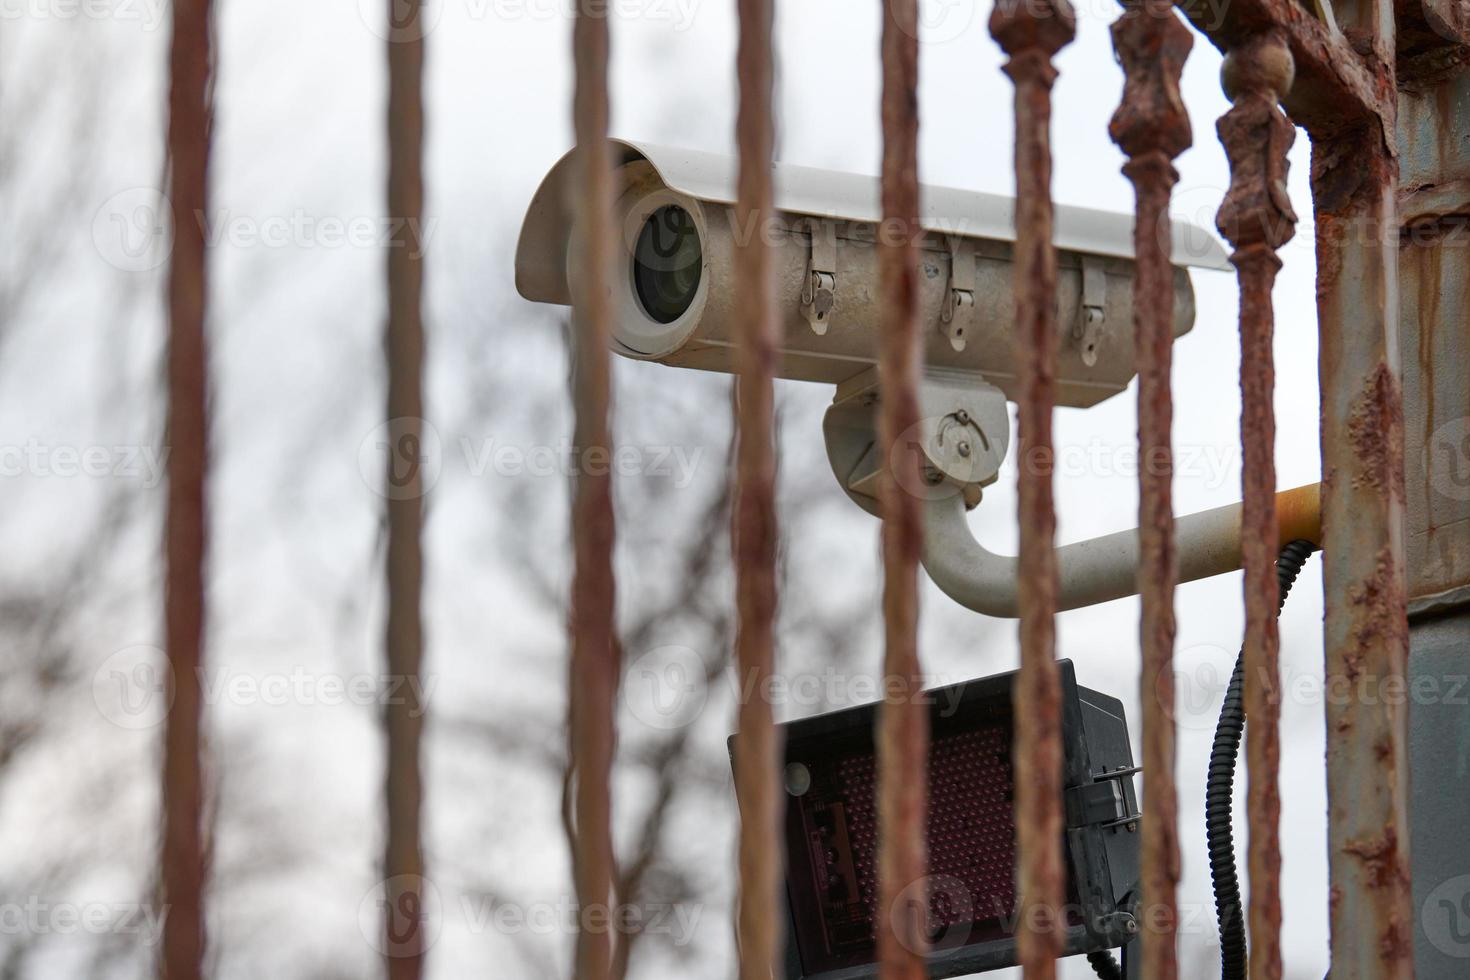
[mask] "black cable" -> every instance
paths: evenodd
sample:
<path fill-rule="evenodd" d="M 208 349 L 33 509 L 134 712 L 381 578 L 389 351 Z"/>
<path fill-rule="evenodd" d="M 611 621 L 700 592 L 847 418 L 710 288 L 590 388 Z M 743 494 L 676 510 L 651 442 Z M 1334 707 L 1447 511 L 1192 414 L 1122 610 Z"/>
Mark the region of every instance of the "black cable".
<path fill-rule="evenodd" d="M 1123 980 L 1123 975 L 1117 962 L 1109 950 L 1098 950 L 1087 954 L 1087 960 L 1101 980 Z"/>
<path fill-rule="evenodd" d="M 1223 702 L 1210 757 L 1205 809 L 1209 859 L 1221 944 L 1221 980 L 1244 980 L 1246 973 L 1246 937 L 1233 840 L 1232 809 L 1234 777 L 1245 718 L 1243 699 L 1244 662 L 1243 651 L 1236 661 Z M 1283 547 L 1277 561 L 1279 589 L 1278 616 L 1296 579 L 1309 556 L 1317 549 L 1313 542 L 1294 540 Z"/>

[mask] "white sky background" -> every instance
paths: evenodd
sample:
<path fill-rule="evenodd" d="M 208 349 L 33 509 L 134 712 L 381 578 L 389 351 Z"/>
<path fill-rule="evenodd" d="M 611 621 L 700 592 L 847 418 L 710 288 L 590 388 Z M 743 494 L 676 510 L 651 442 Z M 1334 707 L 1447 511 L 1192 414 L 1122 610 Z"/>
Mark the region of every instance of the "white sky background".
<path fill-rule="evenodd" d="M 370 546 L 381 503 L 360 480 L 357 451 L 380 411 L 381 250 L 225 240 L 214 254 L 213 360 L 218 434 L 211 651 L 227 669 L 257 672 L 308 661 L 350 672 L 374 670 L 380 599 Z M 514 421 L 519 390 L 552 391 L 563 382 L 556 312 L 521 301 L 510 281 L 514 235 L 537 181 L 570 144 L 570 42 L 565 0 L 439 0 L 442 17 L 428 39 L 430 378 L 431 415 L 448 444 L 463 436 L 526 444 Z M 384 78 L 382 42 L 363 22 L 377 0 L 223 0 L 213 211 L 248 223 L 284 215 L 351 218 L 382 214 Z M 221 942 L 262 946 L 250 969 L 331 962 L 329 937 L 351 937 L 378 850 L 371 829 L 381 763 L 372 714 L 222 707 L 220 739 L 242 738 L 260 772 L 278 772 L 283 800 L 271 805 L 314 858 L 235 896 L 263 908 L 221 931 Z M 537 700 L 560 712 L 561 640 L 556 624 L 524 613 L 517 571 L 493 560 L 494 475 L 473 476 L 449 457 L 432 509 L 427 610 L 440 684 L 435 711 Z M 732 153 L 734 5 L 706 0 L 643 0 L 614 22 L 614 135 Z M 873 174 L 879 165 L 878 5 L 841 0 L 796 0 L 778 6 L 780 160 Z M 931 0 L 921 55 L 921 173 L 927 182 L 1011 194 L 1011 88 L 985 27 L 989 5 Z M 1181 514 L 1239 499 L 1236 292 L 1230 274 L 1196 274 L 1197 323 L 1175 347 L 1175 440 L 1181 459 L 1195 462 L 1175 483 Z M 519 770 L 491 774 L 438 758 L 430 798 L 434 840 L 478 847 L 487 872 L 545 897 L 566 892 L 555 784 Z M 35 376 L 77 349 L 91 352 L 31 400 L 5 394 L 4 443 L 31 436 L 76 444 L 107 437 L 95 411 L 76 409 L 112 371 L 103 295 L 122 274 L 80 251 L 76 292 L 56 298 L 53 323 L 25 331 L 6 351 L 5 376 Z M 167 26 L 160 0 L 139 0 L 139 14 L 84 25 L 33 12 L 0 23 L 12 43 L 90 29 L 120 65 L 98 200 L 158 181 Z M 1092 0 L 1080 6 L 1078 40 L 1060 54 L 1054 113 L 1055 199 L 1130 212 L 1133 195 L 1105 126 L 1122 89 L 1107 33 L 1116 5 Z M 1284 704 L 1283 843 L 1288 977 L 1320 977 L 1326 970 L 1325 813 L 1321 703 L 1309 695 Z M 1277 288 L 1277 468 L 1283 488 L 1318 479 L 1314 270 L 1309 218 L 1290 247 Z M 1076 540 L 1134 525 L 1136 481 L 1117 459 L 1135 440 L 1133 389 L 1097 408 L 1058 412 L 1059 446 L 1108 464 L 1057 481 L 1060 540 Z M 1202 795 L 1217 696 L 1184 719 L 1179 755 L 1188 931 L 1181 941 L 1187 975 L 1216 971 Z M 1075 662 L 1080 682 L 1124 698 L 1137 731 L 1137 602 L 1126 600 L 1060 617 L 1059 652 Z M 1176 209 L 1207 227 L 1228 181 L 1213 124 L 1228 107 L 1217 85 L 1219 54 L 1199 36 L 1183 79 L 1197 145 L 1180 159 Z M 1180 587 L 1178 661 L 1194 695 L 1227 676 L 1242 632 L 1238 574 Z M 947 681 L 1013 667 L 1014 624 L 931 614 L 922 656 Z M 877 523 L 846 504 L 832 483 L 835 518 L 814 555 L 792 554 L 794 566 L 824 564 L 833 589 L 876 594 Z M 1320 577 L 1312 561 L 1282 619 L 1283 664 L 1289 678 L 1321 678 Z M 68 527 L 66 494 L 36 480 L 20 489 L 32 521 L 4 528 L 4 546 L 35 556 Z M 819 421 L 829 390 L 785 384 L 787 457 L 821 457 Z M 433 975 L 449 977 L 499 961 L 494 939 L 449 929 L 434 950 Z M 972 518 L 981 539 L 997 550 L 1015 549 L 1015 492 L 1003 478 Z M 134 603 L 103 626 L 98 659 L 127 644 L 158 642 L 151 608 Z M 142 315 L 125 341 L 127 372 L 146 391 L 159 337 L 156 315 Z M 652 385 L 705 390 L 723 380 L 619 362 L 627 399 Z M 40 772 L 0 802 L 0 817 L 23 829 L 44 825 Z M 496 433 L 460 432 L 453 421 L 480 397 L 494 398 L 511 421 Z M 697 814 L 679 844 L 728 862 L 730 806 L 706 840 Z M 112 744 L 143 787 L 153 786 L 148 732 Z M 1290 186 L 1299 216 L 1310 216 L 1305 135 L 1298 135 Z M 698 928 L 728 953 L 726 908 L 714 903 Z M 341 582 L 357 583 L 356 605 L 329 605 Z M 547 550 L 564 546 L 563 528 L 537 529 Z M 316 941 L 268 948 L 283 928 Z M 940 611 L 949 601 L 929 588 L 925 609 Z M 480 350 L 482 330 L 494 332 L 493 355 Z M 146 813 L 145 791 L 122 795 Z M 623 526 L 624 539 L 660 531 Z M 1078 960 L 1063 975 L 1092 975 Z M 878 665 L 877 644 L 858 655 Z"/>

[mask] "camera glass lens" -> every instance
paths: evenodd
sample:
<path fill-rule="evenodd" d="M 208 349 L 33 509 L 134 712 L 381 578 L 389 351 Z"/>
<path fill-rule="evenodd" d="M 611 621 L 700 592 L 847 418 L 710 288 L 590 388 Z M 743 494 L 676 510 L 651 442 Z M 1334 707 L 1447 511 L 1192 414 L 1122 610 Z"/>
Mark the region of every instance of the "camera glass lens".
<path fill-rule="evenodd" d="M 701 277 L 702 255 L 699 234 L 689 213 L 677 205 L 665 205 L 650 214 L 640 231 L 633 254 L 633 278 L 636 295 L 645 312 L 659 323 L 670 323 L 679 318 L 693 302 Z"/>

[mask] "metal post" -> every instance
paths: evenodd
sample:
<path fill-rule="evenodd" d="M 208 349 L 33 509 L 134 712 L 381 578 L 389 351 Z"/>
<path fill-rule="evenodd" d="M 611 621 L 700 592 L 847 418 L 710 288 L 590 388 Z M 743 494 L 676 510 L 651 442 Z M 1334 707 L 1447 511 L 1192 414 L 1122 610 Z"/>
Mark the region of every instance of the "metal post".
<path fill-rule="evenodd" d="M 1178 83 L 1194 40 L 1167 0 L 1143 0 L 1128 6 L 1111 31 L 1126 76 L 1122 102 L 1110 124 L 1110 134 L 1129 157 L 1124 169 L 1136 192 L 1135 247 L 1137 266 L 1134 314 L 1139 383 L 1139 560 L 1137 580 L 1141 601 L 1141 648 L 1142 762 L 1147 786 L 1143 801 L 1141 871 L 1142 973 L 1158 980 L 1177 978 L 1177 887 L 1180 874 L 1173 701 L 1173 661 L 1175 641 L 1174 589 L 1179 576 L 1172 509 L 1172 399 L 1173 291 L 1168 212 L 1169 197 L 1179 175 L 1170 162 L 1192 144 L 1192 132 Z"/>
<path fill-rule="evenodd" d="M 1000 0 L 990 17 L 989 31 L 1009 57 L 1005 70 L 1015 84 L 1016 261 L 1016 367 L 1021 380 L 1019 411 L 1020 632 L 1021 665 L 1016 687 L 1015 765 L 1021 916 L 1018 942 L 1024 975 L 1035 980 L 1052 980 L 1062 947 L 1061 907 L 1066 898 L 1061 846 L 1063 815 L 1061 794 L 1060 681 L 1055 655 L 1056 568 L 1052 424 L 1058 339 L 1055 302 L 1057 270 L 1052 235 L 1050 120 L 1052 85 L 1057 75 L 1050 59 L 1075 36 L 1075 15 L 1067 0 Z"/>
<path fill-rule="evenodd" d="M 583 910 L 611 908 L 615 877 L 615 860 L 611 830 L 611 775 L 615 745 L 615 701 L 619 678 L 619 654 L 614 635 L 613 516 L 610 468 L 604 463 L 611 457 L 609 352 L 612 316 L 609 287 L 614 245 L 611 160 L 607 138 L 609 33 L 607 10 L 580 4 L 572 32 L 575 64 L 574 120 L 577 149 L 578 192 L 574 204 L 578 229 L 573 270 L 573 377 L 575 478 L 572 520 L 574 559 L 570 614 L 568 804 L 573 870 L 579 904 Z M 576 976 L 581 980 L 606 980 L 611 972 L 613 938 L 609 929 L 579 928 L 576 944 Z M 588 457 L 605 461 L 582 466 Z"/>
<path fill-rule="evenodd" d="M 1388 99 L 1377 120 L 1314 134 L 1312 180 L 1317 238 L 1322 428 L 1326 689 L 1347 694 L 1326 699 L 1332 973 L 1334 980 L 1387 980 L 1412 976 L 1406 711 L 1389 693 L 1404 684 L 1407 646 L 1403 528 L 1403 419 L 1400 384 L 1398 310 L 1397 160 L 1393 140 L 1394 117 L 1395 5 L 1387 0 L 1347 0 L 1336 5 L 1337 20 L 1382 71 Z"/>
<path fill-rule="evenodd" d="M 740 811 L 739 862 L 740 891 L 736 924 L 741 980 L 766 980 L 780 973 L 782 835 L 784 800 L 780 787 L 781 749 L 769 699 L 764 695 L 774 668 L 774 621 L 777 599 L 777 559 L 776 466 L 773 380 L 778 355 L 779 325 L 768 229 L 773 218 L 772 164 L 774 133 L 772 114 L 772 0 L 739 0 L 740 29 L 737 56 L 739 166 L 737 212 L 738 226 L 757 230 L 734 254 L 737 289 L 746 300 L 738 349 L 737 474 L 732 535 L 738 610 L 736 662 L 744 695 L 740 703 L 734 761 Z"/>
<path fill-rule="evenodd" d="M 1470 482 L 1466 465 L 1470 421 L 1465 324 L 1470 323 L 1470 269 L 1465 257 L 1470 224 L 1470 112 L 1470 65 L 1463 56 L 1470 36 L 1470 9 L 1461 6 L 1460 33 L 1418 31 L 1414 57 L 1400 56 L 1397 131 L 1400 160 L 1399 226 L 1400 336 L 1405 436 L 1405 539 L 1410 625 L 1407 689 L 1413 889 L 1412 911 L 1416 918 L 1414 964 L 1416 980 L 1463 980 L 1470 957 L 1470 855 L 1463 843 L 1466 814 L 1470 812 L 1470 769 L 1460 763 L 1463 746 L 1470 743 L 1470 711 L 1467 707 L 1466 637 L 1470 637 Z M 1452 3 L 1425 2 L 1423 14 L 1453 13 Z M 1400 13 L 1400 35 L 1408 25 Z"/>
<path fill-rule="evenodd" d="M 880 398 L 879 445 L 886 448 L 888 466 L 880 486 L 884 571 L 883 604 L 885 628 L 884 692 L 877 743 L 878 760 L 879 900 L 877 929 L 880 976 L 885 980 L 923 980 L 926 976 L 928 898 L 926 887 L 929 718 L 927 703 L 917 695 L 923 688 L 918 647 L 918 570 L 923 538 L 922 502 L 911 489 L 922 485 L 920 456 L 904 444 L 920 422 L 919 391 L 922 351 L 919 327 L 918 239 L 922 236 L 917 165 L 918 18 L 916 0 L 885 0 L 882 36 L 882 99 L 883 157 L 881 187 L 883 221 L 879 240 L 881 285 L 884 305 L 879 358 Z"/>
<path fill-rule="evenodd" d="M 393 440 L 386 463 L 384 491 L 387 505 L 386 583 L 387 589 L 386 664 L 389 675 L 409 679 L 419 674 L 423 658 L 422 573 L 423 476 L 419 451 L 424 411 L 423 391 L 422 246 L 411 230 L 422 227 L 424 188 L 422 168 L 423 136 L 423 31 L 390 32 L 387 48 L 389 75 L 387 213 L 402 220 L 387 255 L 388 311 L 384 348 L 387 372 L 386 416 Z M 387 821 L 384 863 L 385 894 L 384 915 L 386 964 L 389 980 L 418 980 L 424 969 L 424 865 L 421 840 L 422 777 L 420 763 L 423 717 L 411 704 L 400 701 L 385 706 L 386 758 L 384 797 Z M 387 16 L 394 19 L 406 9 L 389 0 Z M 417 2 L 407 8 L 410 19 L 425 16 Z"/>
<path fill-rule="evenodd" d="M 1275 449 L 1272 285 L 1281 264 L 1276 251 L 1293 236 L 1296 218 L 1286 191 L 1287 156 L 1295 130 L 1277 104 L 1291 89 L 1294 72 L 1292 55 L 1283 35 L 1268 31 L 1231 47 L 1222 69 L 1222 83 L 1234 106 L 1218 122 L 1218 133 L 1231 165 L 1231 184 L 1218 214 L 1219 229 L 1235 248 L 1230 260 L 1238 269 L 1242 409 L 1241 424 L 1243 500 L 1241 548 L 1245 599 L 1244 692 L 1247 726 L 1250 976 L 1255 980 L 1279 980 L 1282 974 L 1281 946 L 1279 738 L 1280 692 L 1279 645 L 1276 618 L 1279 588 L 1276 573 Z"/>
<path fill-rule="evenodd" d="M 175 691 L 164 734 L 160 882 L 166 917 L 159 960 L 160 975 L 168 980 L 195 980 L 202 976 L 206 944 L 206 923 L 203 905 L 206 865 L 203 819 L 204 789 L 200 745 L 203 708 L 200 669 L 204 663 L 206 520 L 208 449 L 206 301 L 207 297 L 207 256 L 203 216 L 208 213 L 208 175 L 211 115 L 211 10 L 209 0 L 178 0 L 173 7 L 167 147 L 171 178 L 168 196 L 178 220 L 168 278 L 167 418 L 168 480 L 165 525 L 165 644 Z"/>

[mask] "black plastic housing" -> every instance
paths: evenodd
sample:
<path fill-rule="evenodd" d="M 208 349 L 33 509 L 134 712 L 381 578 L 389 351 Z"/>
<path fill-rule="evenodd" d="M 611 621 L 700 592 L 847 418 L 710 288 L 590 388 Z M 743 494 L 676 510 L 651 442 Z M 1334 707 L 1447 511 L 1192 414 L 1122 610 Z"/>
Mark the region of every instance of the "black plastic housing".
<path fill-rule="evenodd" d="M 944 978 L 1016 966 L 1018 925 L 1011 762 L 1014 672 L 927 691 L 931 715 L 929 839 L 930 878 L 906 892 L 906 898 L 926 904 L 931 943 L 930 977 Z M 874 734 L 879 705 L 871 703 L 785 724 L 786 845 L 787 976 L 795 980 L 866 980 L 877 976 L 875 932 L 876 898 L 874 779 Z M 1121 701 L 1077 685 L 1071 661 L 1060 661 L 1066 814 L 1064 844 L 1068 874 L 1065 951 L 1069 955 L 1122 946 L 1135 933 L 1134 907 L 1138 868 L 1138 818 L 1130 744 Z"/>

